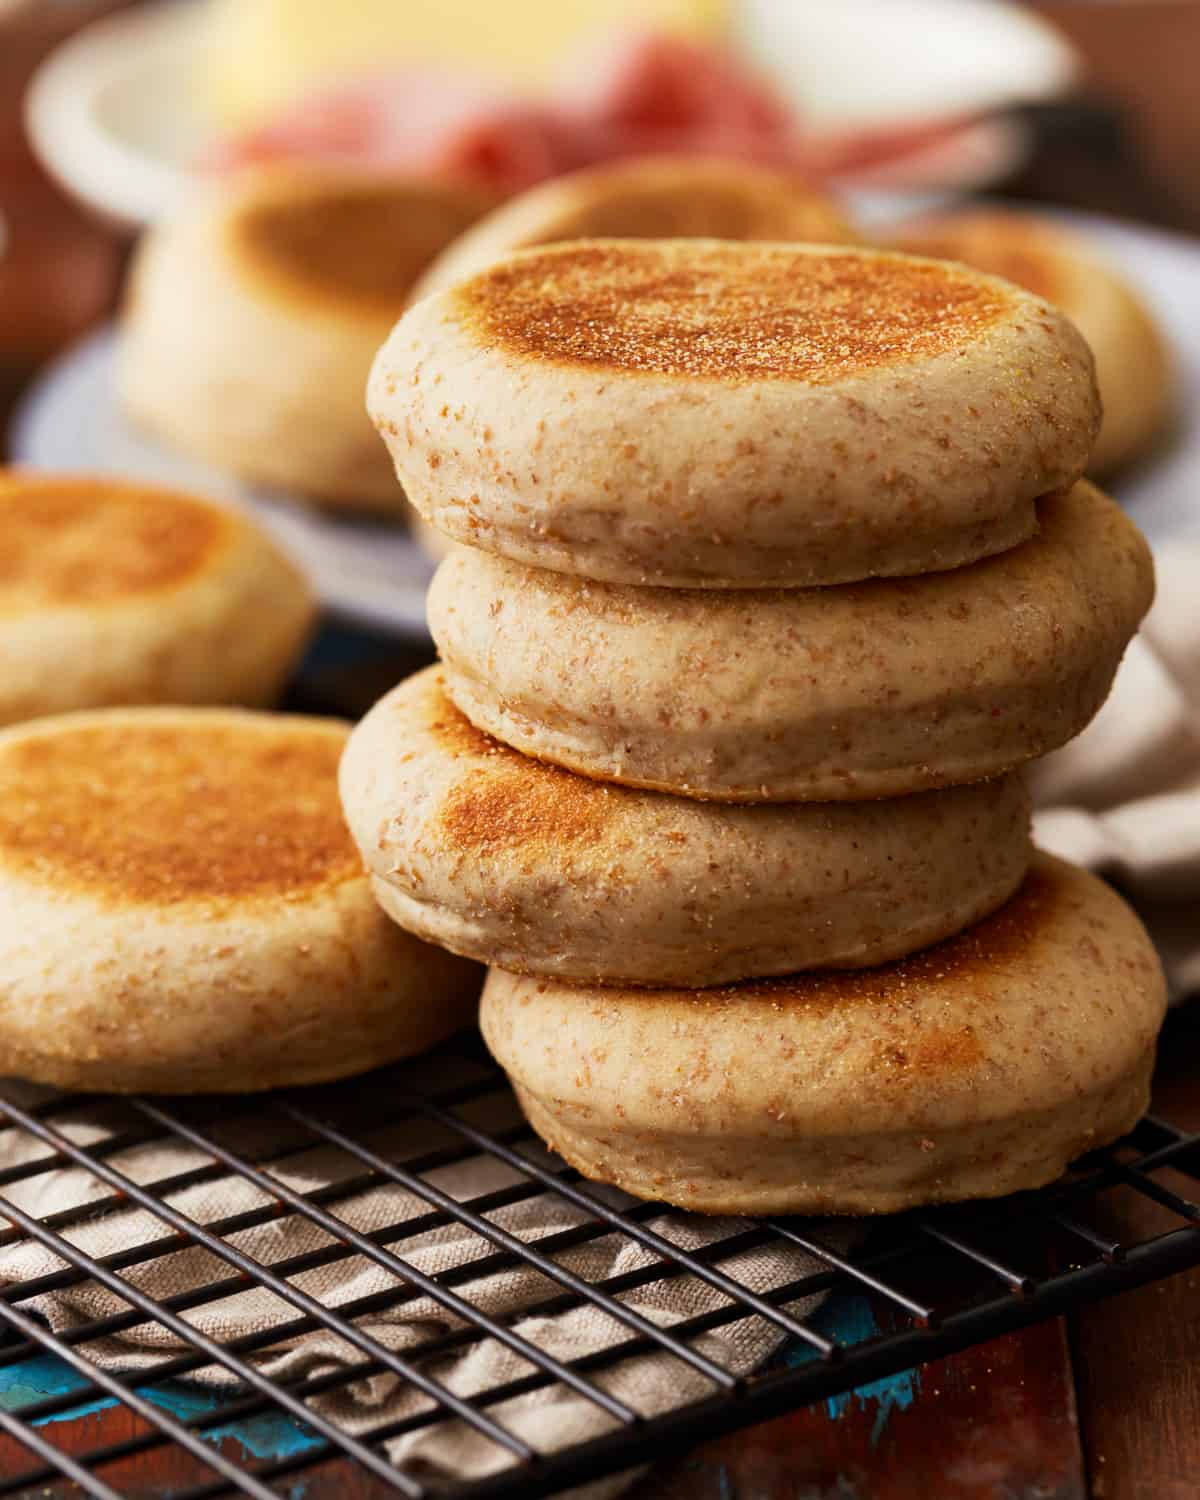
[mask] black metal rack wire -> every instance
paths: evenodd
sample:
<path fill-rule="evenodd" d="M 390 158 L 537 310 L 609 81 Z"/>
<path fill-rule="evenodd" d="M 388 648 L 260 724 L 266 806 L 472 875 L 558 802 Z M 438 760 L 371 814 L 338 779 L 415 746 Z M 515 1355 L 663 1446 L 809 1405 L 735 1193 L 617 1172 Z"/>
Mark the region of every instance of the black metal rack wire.
<path fill-rule="evenodd" d="M 370 1475 L 380 1494 L 533 1498 L 674 1454 L 699 1441 L 861 1385 L 1091 1300 L 1200 1263 L 1200 1210 L 1188 1195 L 1200 1173 L 1200 1137 L 1148 1118 L 1122 1143 L 1092 1155 L 1055 1187 L 997 1202 L 913 1214 L 881 1222 L 847 1251 L 825 1225 L 799 1220 L 743 1221 L 717 1242 L 689 1252 L 657 1228 L 667 1211 L 594 1187 L 544 1153 L 514 1110 L 502 1074 L 475 1048 L 464 1045 L 345 1084 L 241 1100 L 104 1099 L 57 1096 L 21 1104 L 21 1090 L 0 1091 L 0 1139 L 23 1149 L 0 1158 L 0 1256 L 16 1246 L 42 1246 L 53 1268 L 0 1289 L 0 1373 L 51 1353 L 71 1367 L 70 1389 L 0 1406 L 0 1495 L 34 1493 L 65 1479 L 92 1497 L 118 1496 L 136 1464 L 169 1452 L 191 1475 L 173 1494 L 195 1500 L 224 1495 L 281 1496 L 309 1476 L 333 1494 L 353 1467 Z M 505 1459 L 495 1474 L 447 1489 L 389 1459 L 386 1444 L 408 1432 L 452 1421 L 463 1422 Z M 513 1397 L 565 1386 L 604 1411 L 608 1430 L 576 1446 L 538 1454 L 495 1413 Z M 709 1394 L 647 1419 L 600 1383 L 605 1373 L 650 1351 L 663 1352 L 704 1377 Z M 557 1359 L 516 1328 L 534 1310 L 552 1316 L 591 1302 L 622 1325 L 618 1341 L 575 1361 Z M 385 1371 L 426 1396 L 422 1409 L 350 1432 L 329 1417 L 320 1398 Z M 801 1355 L 739 1378 L 698 1347 L 702 1335 L 748 1318 L 767 1320 Z M 489 1339 L 502 1342 L 528 1364 L 528 1374 L 469 1397 L 454 1394 L 431 1369 L 449 1353 Z M 266 1327 L 225 1339 L 202 1333 L 187 1315 L 255 1286 L 274 1294 L 286 1315 Z M 690 1276 L 722 1295 L 704 1312 L 666 1328 L 637 1313 L 622 1298 L 646 1285 Z M 453 1322 L 402 1353 L 379 1341 L 362 1322 L 425 1296 L 453 1314 Z M 386 1287 L 332 1308 L 295 1284 L 299 1276 L 354 1257 L 390 1273 Z M 726 1269 L 739 1253 L 776 1246 L 803 1249 L 817 1268 L 764 1294 L 754 1294 Z M 337 1335 L 351 1354 L 335 1368 L 280 1377 L 265 1373 L 255 1354 L 320 1331 Z M 524 1263 L 540 1271 L 546 1290 L 518 1314 L 490 1315 L 471 1302 L 481 1278 Z M 480 1238 L 477 1259 L 426 1275 L 404 1256 L 405 1242 L 454 1223 Z M 615 1234 L 648 1252 L 638 1268 L 590 1282 L 559 1261 L 563 1252 Z M 879 1313 L 874 1334 L 848 1338 L 823 1316 L 798 1316 L 795 1304 L 818 1293 L 864 1296 Z M 323 1233 L 323 1244 L 264 1264 L 234 1242 L 247 1230 L 300 1220 Z M 155 1326 L 177 1342 L 147 1370 L 96 1362 L 88 1350 L 138 1327 Z M 286 1418 L 304 1438 L 297 1451 L 263 1457 L 212 1438 L 264 1414 Z M 138 1269 L 189 1247 L 211 1254 L 210 1275 L 165 1298 L 139 1285 Z M 184 1191 L 231 1178 L 256 1189 L 251 1207 L 202 1224 L 173 1204 Z M 549 1194 L 573 1210 L 574 1222 L 529 1244 L 489 1216 Z M 74 1230 L 138 1209 L 155 1228 L 141 1240 L 99 1257 L 71 1242 Z M 85 1403 L 112 1399 L 127 1410 L 133 1435 L 81 1444 L 60 1419 Z M 87 1201 L 41 1214 L 12 1201 L 64 1168 L 87 1174 Z M 116 1309 L 50 1329 L 37 1300 L 84 1289 L 106 1289 Z M 340 1203 L 388 1184 L 406 1208 L 395 1220 L 359 1232 L 338 1214 Z M 478 1159 L 505 1169 L 505 1184 L 464 1200 L 438 1186 L 442 1170 Z M 289 1162 L 316 1148 L 334 1154 L 345 1168 L 335 1181 L 304 1192 L 282 1180 Z M 182 1169 L 140 1184 L 121 1165 L 132 1152 L 168 1144 L 191 1153 Z M 214 1368 L 232 1378 L 208 1387 L 205 1408 L 180 1416 L 153 1396 Z M 1136 1238 L 1121 1233 L 1120 1199 L 1153 1205 L 1155 1224 Z M 259 1131 L 254 1154 L 235 1144 L 246 1121 Z M 401 1122 L 413 1138 L 401 1149 L 388 1134 Z"/>

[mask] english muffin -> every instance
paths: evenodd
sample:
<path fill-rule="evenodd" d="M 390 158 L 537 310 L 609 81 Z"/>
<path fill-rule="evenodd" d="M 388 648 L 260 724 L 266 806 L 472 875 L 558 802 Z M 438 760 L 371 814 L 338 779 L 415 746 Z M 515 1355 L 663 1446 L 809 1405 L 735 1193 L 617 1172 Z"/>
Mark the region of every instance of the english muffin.
<path fill-rule="evenodd" d="M 1089 468 L 1097 474 L 1118 468 L 1146 449 L 1164 425 L 1173 403 L 1175 381 L 1166 341 L 1151 312 L 1129 282 L 1097 252 L 1085 235 L 1029 214 L 973 211 L 932 217 L 902 227 L 889 237 L 893 249 L 960 262 L 1012 281 L 1059 307 L 1074 323 L 1092 348 L 1104 416 Z"/>
<path fill-rule="evenodd" d="M 1075 481 L 1085 465 L 1100 416 L 1090 353 L 1073 327 L 1051 306 L 1001 281 L 949 265 L 876 251 L 707 241 L 572 241 L 525 252 L 409 308 L 375 361 L 367 398 L 413 507 L 449 537 L 520 562 L 612 582 L 687 587 L 804 586 L 944 570 L 1017 545 L 1033 534 L 1037 496 Z"/>
<path fill-rule="evenodd" d="M 182 494 L 110 479 L 0 469 L 0 724 L 76 709 L 139 703 L 226 703 L 265 707 L 276 701 L 308 641 L 315 616 L 314 600 L 303 577 L 262 532 L 237 514 Z"/>
<path fill-rule="evenodd" d="M 1048 752 L 1080 732 L 1105 700 L 1123 652 L 1154 596 L 1152 556 L 1138 530 L 1109 498 L 1083 482 L 1039 501 L 1040 530 L 1021 546 L 953 572 L 820 589 L 719 592 L 588 583 L 460 547 L 442 563 L 429 591 L 429 623 L 444 660 L 447 693 L 474 724 L 517 749 L 587 775 L 687 796 L 735 801 L 828 801 L 897 795 L 989 777 Z"/>
<path fill-rule="evenodd" d="M 997 907 L 1018 886 L 1028 862 L 1028 801 L 1017 777 L 890 802 L 833 806 L 725 807 L 599 784 L 523 757 L 475 730 L 444 696 L 437 668 L 403 682 L 370 712 L 352 734 L 340 771 L 343 806 L 384 910 L 408 930 L 460 953 L 522 972 L 613 983 L 701 986 L 813 967 L 859 967 L 899 956 L 954 932 Z"/>
<path fill-rule="evenodd" d="M 478 222 L 436 258 L 412 289 L 413 302 L 464 279 L 514 251 L 562 241 L 595 238 L 626 239 L 711 238 L 735 241 L 850 243 L 858 237 L 831 197 L 798 173 L 722 158 L 668 156 L 627 158 L 561 176 L 519 195 Z"/>
<path fill-rule="evenodd" d="M 122 320 L 119 385 L 122 402 L 134 420 L 181 450 L 251 482 L 330 507 L 400 512 L 405 505 L 384 450 L 363 409 L 363 391 L 373 356 L 401 311 L 413 282 L 431 258 L 497 200 L 478 188 L 424 179 L 397 179 L 308 166 L 264 169 L 210 183 L 178 217 L 149 231 L 135 260 Z"/>
<path fill-rule="evenodd" d="M 999 912 L 960 936 L 907 960 L 871 971 L 792 977 L 713 990 L 631 991 L 490 972 L 480 1012 L 485 1041 L 512 1081 L 529 1121 L 543 1138 L 584 1174 L 644 1197 L 711 1214 L 874 1214 L 951 1200 L 997 1196 L 1051 1182 L 1080 1154 L 1132 1128 L 1146 1107 L 1157 1034 L 1167 1006 L 1164 980 L 1153 946 L 1134 914 L 1111 889 L 1079 869 L 1040 854 L 1022 888 Z"/>
<path fill-rule="evenodd" d="M 353 1073 L 420 1050 L 472 1019 L 479 970 L 402 932 L 379 911 L 339 808 L 335 774 L 347 727 L 329 721 L 211 709 L 134 709 L 62 716 L 0 732 L 0 1070 L 47 1084 L 98 1091 L 237 1091 L 314 1082 Z"/>

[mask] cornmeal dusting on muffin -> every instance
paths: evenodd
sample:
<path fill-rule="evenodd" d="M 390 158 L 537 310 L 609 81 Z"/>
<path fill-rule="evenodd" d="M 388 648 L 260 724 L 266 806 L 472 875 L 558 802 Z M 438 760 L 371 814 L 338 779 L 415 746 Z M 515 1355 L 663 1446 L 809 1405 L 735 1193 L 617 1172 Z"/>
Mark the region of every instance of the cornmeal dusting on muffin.
<path fill-rule="evenodd" d="M 1010 900 L 977 925 L 924 950 L 874 968 L 805 973 L 694 992 L 688 990 L 661 992 L 657 998 L 708 1006 L 735 1006 L 768 1003 L 781 1010 L 797 1008 L 833 1013 L 852 1004 L 870 1004 L 903 1012 L 916 1004 L 928 1010 L 931 993 L 945 987 L 948 994 L 961 993 L 962 986 L 977 978 L 984 983 L 1022 956 L 1047 924 L 1054 922 L 1070 896 L 1051 875 L 1035 864 Z M 961 1039 L 944 1038 L 938 1047 L 962 1057 L 971 1045 Z"/>
<path fill-rule="evenodd" d="M 453 847 L 475 851 L 597 842 L 607 822 L 606 789 L 555 767 L 521 756 L 480 731 L 447 701 L 444 714 L 430 725 L 434 735 L 451 749 L 467 756 L 490 755 L 496 758 L 496 770 L 482 769 L 451 788 L 438 819 Z"/>
<path fill-rule="evenodd" d="M 171 492 L 146 491 L 93 480 L 36 479 L 23 475 L 0 483 L 0 614 L 40 604 L 75 606 L 96 605 L 171 589 L 200 573 L 232 534 L 236 523 L 220 511 Z"/>
<path fill-rule="evenodd" d="M 930 993 L 943 989 L 957 993 L 977 979 L 985 984 L 1026 953 L 1046 926 L 1062 916 L 1062 908 L 1073 898 L 1053 876 L 1035 863 L 1014 896 L 983 922 L 922 951 L 878 968 L 807 977 L 797 976 L 762 984 L 763 997 L 775 995 L 785 1004 L 807 1003 L 810 992 L 823 1004 L 856 1002 L 905 1007 L 911 1003 L 910 990 L 927 1006 Z"/>
<path fill-rule="evenodd" d="M 681 246 L 636 242 L 569 245 L 529 254 L 480 274 L 456 291 L 486 336 L 516 353 L 569 364 L 662 375 L 731 381 L 783 378 L 820 386 L 878 367 L 958 349 L 1012 311 L 1014 294 L 986 279 L 939 264 L 872 252 L 821 253 L 777 247 L 732 247 L 694 242 Z"/>
<path fill-rule="evenodd" d="M 25 736 L 0 748 L 0 866 L 62 888 L 73 886 L 100 900 L 155 906 L 290 897 L 361 877 L 361 863 L 344 824 L 336 792 L 337 766 L 346 735 L 340 731 L 284 723 L 277 729 L 180 722 L 152 725 L 118 721 Z"/>

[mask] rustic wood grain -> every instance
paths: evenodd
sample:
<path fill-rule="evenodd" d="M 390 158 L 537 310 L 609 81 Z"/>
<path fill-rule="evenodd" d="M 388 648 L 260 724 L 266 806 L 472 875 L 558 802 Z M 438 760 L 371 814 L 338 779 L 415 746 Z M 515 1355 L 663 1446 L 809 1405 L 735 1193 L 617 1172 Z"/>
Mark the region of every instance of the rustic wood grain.
<path fill-rule="evenodd" d="M 133 1456 L 87 1468 L 117 1492 L 134 1500 L 165 1500 L 192 1487 L 207 1484 L 219 1477 L 210 1464 L 168 1441 Z M 68 1412 L 38 1428 L 38 1434 L 61 1452 L 81 1460 L 99 1450 L 158 1434 L 158 1429 L 127 1408 L 105 1399 L 89 1401 L 77 1416 Z M 215 1427 L 203 1441 L 205 1450 L 221 1454 L 240 1470 L 260 1470 L 266 1464 L 294 1458 L 317 1441 L 283 1412 L 273 1410 L 238 1425 L 235 1431 Z M 393 1488 L 340 1458 L 306 1468 L 294 1478 L 277 1481 L 280 1496 L 321 1500 L 381 1500 L 396 1493 Z M 78 1389 L 79 1380 L 54 1358 L 39 1358 L 4 1373 L 0 1385 L 0 1406 L 11 1408 Z M 166 1410 L 181 1421 L 216 1409 L 229 1400 L 228 1390 L 218 1395 L 197 1386 L 173 1385 L 167 1388 Z M 42 1461 L 15 1439 L 0 1434 L 0 1477 L 10 1481 L 39 1467 Z M 66 1479 L 35 1482 L 16 1491 L 25 1500 L 72 1500 L 81 1492 Z"/>
<path fill-rule="evenodd" d="M 860 1392 L 816 1405 L 709 1444 L 662 1473 L 651 1474 L 632 1494 L 631 1500 L 897 1500 L 1084 1500 L 1086 1493 L 1067 1343 L 1061 1320 L 1054 1320 L 868 1386 Z"/>
<path fill-rule="evenodd" d="M 1195 1354 L 1200 1328 L 1200 1272 L 1188 1272 L 1073 1314 L 1070 1323 L 1084 1446 L 1093 1496 L 1098 1500 L 1194 1500 L 1200 1492 L 1200 1365 Z M 1153 1107 L 1173 1124 L 1200 1130 L 1200 1005 L 1174 1016 L 1162 1040 Z M 1113 1195 L 1105 1223 L 1119 1235 L 1136 1238 L 1178 1227 L 1180 1220 L 1131 1192 Z M 1160 1181 L 1186 1197 L 1200 1199 L 1200 1185 L 1181 1174 L 1161 1174 Z"/>

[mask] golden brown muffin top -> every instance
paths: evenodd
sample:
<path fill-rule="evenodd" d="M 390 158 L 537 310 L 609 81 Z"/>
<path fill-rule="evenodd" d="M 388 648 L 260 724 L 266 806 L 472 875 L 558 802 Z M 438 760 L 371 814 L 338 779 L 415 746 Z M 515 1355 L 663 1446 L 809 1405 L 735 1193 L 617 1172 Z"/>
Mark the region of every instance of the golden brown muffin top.
<path fill-rule="evenodd" d="M 200 906 L 215 915 L 247 902 L 297 900 L 361 875 L 361 863 L 344 824 L 336 787 L 337 764 L 348 732 L 339 724 L 229 712 L 144 710 L 65 718 L 34 725 L 0 741 L 0 868 L 108 904 L 158 907 Z"/>
<path fill-rule="evenodd" d="M 99 479 L 34 475 L 15 472 L 0 473 L 0 615 L 43 606 L 90 608 L 176 589 L 207 569 L 229 541 L 238 522 L 220 509 L 174 492 Z"/>
<path fill-rule="evenodd" d="M 716 242 L 715 241 L 579 241 L 528 252 L 477 275 L 455 291 L 482 337 L 520 356 L 598 369 L 727 381 L 781 379 L 818 385 L 959 349 L 1013 312 L 1017 297 L 995 282 L 962 269 L 888 253 Z"/>
<path fill-rule="evenodd" d="M 444 693 L 439 678 L 436 716 L 429 725 L 433 734 L 455 758 L 486 758 L 488 762 L 450 790 L 438 818 L 450 846 L 474 854 L 539 847 L 593 844 L 601 838 L 609 815 L 607 788 L 566 771 L 518 753 L 476 728 Z"/>
<path fill-rule="evenodd" d="M 244 266 L 300 296 L 394 320 L 416 278 L 441 250 L 495 204 L 495 196 L 473 186 L 416 179 L 359 178 L 351 174 L 296 174 L 291 172 L 254 179 L 231 222 L 232 243 Z"/>
<path fill-rule="evenodd" d="M 964 263 L 977 270 L 1003 278 L 1051 302 L 1060 303 L 1067 291 L 1063 273 L 1063 256 L 1069 252 L 1055 229 L 1039 221 L 1010 214 L 981 213 L 949 216 L 920 222 L 897 231 L 891 240 L 894 248 L 908 253 Z"/>
<path fill-rule="evenodd" d="M 568 240 L 588 238 L 717 238 L 731 240 L 847 242 L 854 237 L 851 229 L 827 196 L 796 175 L 722 161 L 639 159 L 581 174 L 576 180 L 562 183 L 559 210 L 548 213 L 545 223 L 521 242 L 530 247 Z"/>

